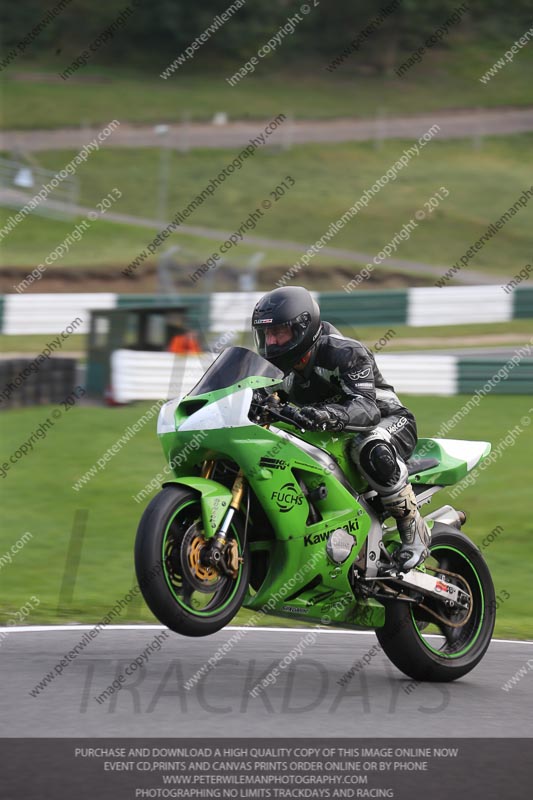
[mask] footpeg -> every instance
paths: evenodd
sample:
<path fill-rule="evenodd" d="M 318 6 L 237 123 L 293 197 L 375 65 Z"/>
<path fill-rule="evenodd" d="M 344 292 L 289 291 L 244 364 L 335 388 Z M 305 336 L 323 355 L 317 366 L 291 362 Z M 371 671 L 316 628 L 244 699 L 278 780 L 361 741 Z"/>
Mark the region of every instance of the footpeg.
<path fill-rule="evenodd" d="M 396 576 L 397 572 L 397 565 L 385 546 L 381 540 L 379 543 L 379 548 L 381 556 L 376 564 L 380 575 L 391 575 Z"/>

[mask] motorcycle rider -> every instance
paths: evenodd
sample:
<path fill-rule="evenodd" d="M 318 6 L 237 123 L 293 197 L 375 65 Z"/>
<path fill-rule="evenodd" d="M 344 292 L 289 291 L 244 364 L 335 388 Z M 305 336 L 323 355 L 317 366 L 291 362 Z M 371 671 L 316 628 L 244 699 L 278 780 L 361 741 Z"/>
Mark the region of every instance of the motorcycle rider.
<path fill-rule="evenodd" d="M 286 378 L 277 390 L 280 397 L 301 406 L 295 420 L 304 429 L 334 431 L 359 430 L 352 440 L 349 453 L 372 488 L 379 494 L 385 512 L 396 519 L 402 544 L 395 555 L 397 564 L 404 572 L 418 565 L 429 555 L 430 532 L 418 509 L 413 489 L 408 480 L 406 461 L 414 450 L 417 439 L 416 421 L 412 413 L 401 403 L 392 386 L 385 381 L 370 350 L 357 340 L 344 337 L 332 324 L 321 320 L 318 304 L 304 287 L 281 287 L 265 294 L 256 305 L 252 317 L 252 329 L 258 353 L 284 372 Z"/>

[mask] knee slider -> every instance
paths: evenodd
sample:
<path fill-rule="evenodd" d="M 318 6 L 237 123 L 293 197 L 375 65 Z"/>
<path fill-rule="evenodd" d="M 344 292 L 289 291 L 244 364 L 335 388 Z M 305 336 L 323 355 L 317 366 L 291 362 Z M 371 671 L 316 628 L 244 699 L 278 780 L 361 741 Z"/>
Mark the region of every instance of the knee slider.
<path fill-rule="evenodd" d="M 385 487 L 389 486 L 392 487 L 397 484 L 401 476 L 401 469 L 397 459 L 396 453 L 392 444 L 382 441 L 370 442 L 363 447 L 359 456 L 361 469 L 373 480 Z"/>

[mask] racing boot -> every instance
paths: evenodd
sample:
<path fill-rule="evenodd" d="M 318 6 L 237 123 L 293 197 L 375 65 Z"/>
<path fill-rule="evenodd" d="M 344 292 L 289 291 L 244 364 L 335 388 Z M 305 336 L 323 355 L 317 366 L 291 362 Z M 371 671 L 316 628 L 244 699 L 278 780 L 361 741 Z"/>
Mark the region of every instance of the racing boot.
<path fill-rule="evenodd" d="M 402 544 L 394 555 L 394 560 L 403 572 L 410 570 L 419 565 L 428 557 L 431 538 L 431 533 L 425 521 L 419 512 L 415 496 L 411 484 L 408 484 L 392 495 L 381 497 L 383 507 L 396 521 Z"/>

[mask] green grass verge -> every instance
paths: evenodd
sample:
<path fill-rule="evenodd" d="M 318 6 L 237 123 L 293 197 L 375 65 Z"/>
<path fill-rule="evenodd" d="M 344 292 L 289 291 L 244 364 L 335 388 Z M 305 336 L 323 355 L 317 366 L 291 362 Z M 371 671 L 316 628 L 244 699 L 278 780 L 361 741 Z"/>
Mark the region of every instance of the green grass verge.
<path fill-rule="evenodd" d="M 531 337 L 532 322 L 529 318 L 498 323 L 480 324 L 441 325 L 418 327 L 403 325 L 356 326 L 350 329 L 341 325 L 342 332 L 360 340 L 375 350 L 375 343 L 382 347 L 382 352 L 403 352 L 411 350 L 435 350 L 451 348 L 462 348 L 483 347 L 492 348 L 497 346 L 512 347 L 529 341 Z M 502 337 L 499 345 L 492 337 Z M 380 339 L 386 340 L 380 343 Z M 475 339 L 475 342 L 467 339 Z"/>
<path fill-rule="evenodd" d="M 433 141 L 353 219 L 329 241 L 330 246 L 358 251 L 374 257 L 443 185 L 450 193 L 431 214 L 419 222 L 408 240 L 401 242 L 392 257 L 446 267 L 458 260 L 531 184 L 524 171 L 524 164 L 530 162 L 533 145 L 533 134 L 489 139 L 479 151 L 465 141 Z M 310 246 L 395 162 L 410 142 L 388 141 L 379 150 L 369 143 L 297 146 L 288 151 L 261 151 L 251 158 L 187 219 L 188 224 L 226 231 L 236 231 L 265 198 L 273 203 L 249 234 L 279 240 L 272 248 L 240 244 L 228 253 L 228 263 L 243 266 L 258 248 L 266 252 L 264 264 L 294 264 L 303 252 L 284 250 L 282 242 L 290 240 Z M 82 204 L 92 207 L 117 186 L 123 195 L 113 206 L 114 211 L 153 219 L 156 215 L 160 153 L 155 150 L 110 150 L 98 151 L 79 170 Z M 105 217 L 97 221 L 57 264 L 76 266 L 129 264 L 157 233 L 106 221 Z M 233 157 L 232 152 L 217 150 L 196 150 L 186 154 L 171 153 L 169 164 L 168 219 L 187 206 Z M 513 276 L 531 257 L 528 207 L 516 214 L 495 237 L 489 240 L 465 269 Z M 4 240 L 3 264 L 26 266 L 41 263 L 72 229 L 74 224 L 33 217 L 24 219 Z M 182 244 L 193 258 L 206 259 L 222 245 L 221 241 L 174 233 L 164 245 Z M 73 157 L 74 151 L 40 153 L 41 165 L 57 171 Z M 269 194 L 286 175 L 292 175 L 296 185 L 276 202 Z M 317 255 L 310 271 L 301 272 L 301 280 L 312 278 L 314 266 L 333 261 Z M 356 275 L 362 263 L 342 261 Z M 346 281 L 338 279 L 330 288 L 340 290 Z M 9 215 L 4 209 L 0 216 L 1 223 Z"/>
<path fill-rule="evenodd" d="M 202 64 L 195 62 L 190 70 L 181 70 L 168 80 L 160 79 L 159 74 L 173 59 L 164 57 L 159 65 L 136 72 L 112 68 L 87 68 L 82 71 L 84 78 L 101 78 L 101 82 L 26 80 L 12 80 L 12 73 L 38 72 L 55 78 L 63 67 L 62 63 L 21 61 L 6 73 L 3 127 L 8 128 L 44 128 L 104 124 L 115 118 L 136 123 L 179 122 L 186 116 L 194 120 L 209 120 L 215 112 L 226 111 L 232 119 L 266 119 L 285 111 L 297 118 L 373 117 L 377 115 L 403 115 L 445 109 L 526 106 L 531 104 L 530 78 L 533 56 L 530 48 L 524 48 L 513 62 L 505 67 L 505 75 L 497 75 L 486 85 L 478 80 L 510 46 L 512 41 L 486 41 L 468 44 L 455 37 L 452 48 L 427 52 L 422 64 L 415 66 L 400 80 L 392 70 L 389 77 L 368 74 L 364 52 L 347 60 L 343 66 L 333 72 L 326 72 L 330 58 L 286 66 L 276 57 L 264 61 L 264 73 L 249 76 L 235 87 L 228 85 L 224 79 L 233 75 L 242 63 L 222 65 L 202 74 Z M 398 54 L 397 67 L 410 54 Z M 351 35 L 346 31 L 347 45 Z"/>
<path fill-rule="evenodd" d="M 2 571 L 2 599 L 0 603 L 0 621 L 5 621 L 35 594 L 40 602 L 27 623 L 97 621 L 134 585 L 133 548 L 135 532 L 143 507 L 132 498 L 161 468 L 163 460 L 152 422 L 146 426 L 79 493 L 70 488 L 118 438 L 124 430 L 146 412 L 148 403 L 118 409 L 75 407 L 57 420 L 45 439 L 38 440 L 32 452 L 13 466 L 1 482 L 3 523 L 0 538 L 0 554 L 4 554 L 27 530 L 34 536 Z M 530 435 L 524 434 L 482 473 L 476 484 L 465 491 L 454 504 L 466 511 L 469 517 L 465 530 L 478 545 L 499 524 L 504 530 L 484 552 L 492 571 L 497 591 L 506 590 L 511 596 L 499 609 L 495 635 L 516 638 L 533 636 L 533 611 L 530 587 L 530 566 L 533 555 L 533 524 L 529 508 Z M 531 398 L 523 396 L 488 397 L 453 430 L 453 438 L 484 439 L 497 444 L 531 407 Z M 4 460 L 53 412 L 51 407 L 11 411 L 0 415 Z M 404 398 L 417 415 L 420 435 L 431 435 L 465 403 L 466 396 L 444 398 L 418 397 Z M 87 524 L 71 602 L 57 610 L 74 518 L 77 509 L 88 510 Z M 132 605 L 123 612 L 123 620 L 154 621 L 146 607 Z M 442 491 L 435 503 L 447 503 L 448 491 Z M 241 624 L 249 615 L 243 610 L 235 620 Z"/>
<path fill-rule="evenodd" d="M 0 336 L 0 353 L 18 353 L 29 356 L 38 355 L 54 337 L 52 334 L 31 334 L 29 335 L 15 335 L 11 336 L 3 335 Z M 68 341 L 67 352 L 81 355 L 85 355 L 87 343 L 87 335 L 83 334 L 78 335 L 70 334 Z M 59 357 L 63 354 L 60 350 Z"/>

